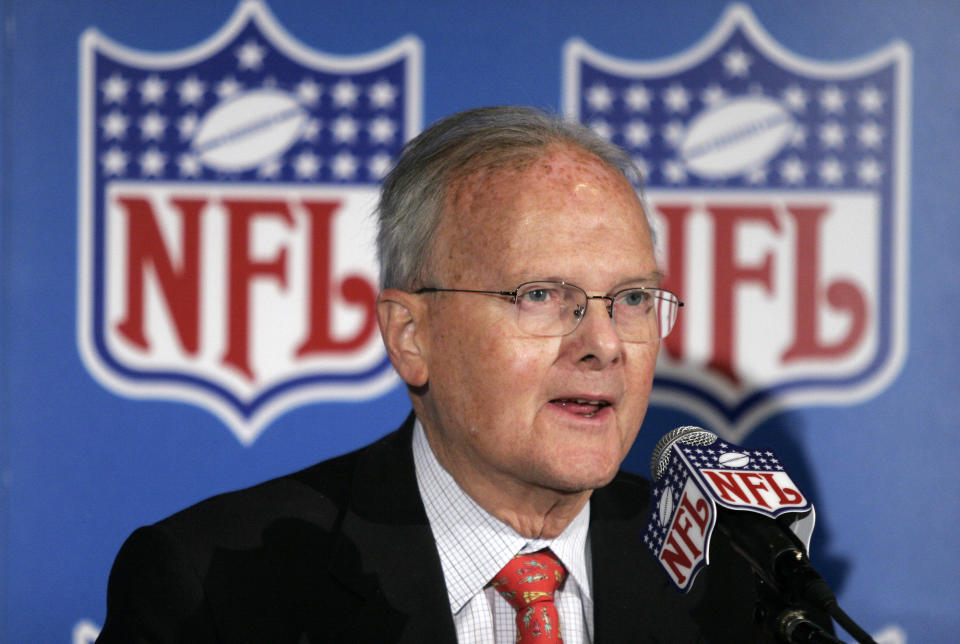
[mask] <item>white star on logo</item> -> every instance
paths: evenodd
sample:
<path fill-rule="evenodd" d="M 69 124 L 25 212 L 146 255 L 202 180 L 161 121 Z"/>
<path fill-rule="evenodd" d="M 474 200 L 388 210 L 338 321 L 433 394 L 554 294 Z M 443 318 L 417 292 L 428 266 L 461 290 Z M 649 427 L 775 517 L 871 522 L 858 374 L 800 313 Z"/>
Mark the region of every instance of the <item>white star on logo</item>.
<path fill-rule="evenodd" d="M 652 98 L 650 91 L 643 84 L 633 84 L 624 91 L 624 101 L 632 111 L 648 111 Z"/>
<path fill-rule="evenodd" d="M 369 131 L 371 140 L 377 143 L 388 144 L 393 141 L 396 131 L 396 127 L 393 121 L 386 117 L 381 116 L 374 119 L 369 125 Z"/>
<path fill-rule="evenodd" d="M 139 163 L 141 167 L 141 174 L 145 176 L 158 176 L 162 174 L 166 163 L 166 158 L 157 148 L 151 147 L 139 156 Z"/>
<path fill-rule="evenodd" d="M 356 120 L 347 115 L 343 115 L 334 120 L 331 127 L 333 135 L 335 141 L 348 143 L 355 141 L 358 131 L 358 125 Z"/>
<path fill-rule="evenodd" d="M 337 154 L 332 160 L 331 169 L 334 178 L 343 179 L 350 179 L 354 177 L 357 171 L 357 161 L 355 157 L 346 150 Z"/>
<path fill-rule="evenodd" d="M 237 57 L 239 70 L 258 70 L 262 65 L 267 52 L 266 48 L 260 45 L 254 40 L 250 40 L 237 49 L 235 53 Z"/>
<path fill-rule="evenodd" d="M 202 102 L 204 94 L 206 90 L 206 85 L 193 74 L 182 81 L 178 87 L 178 92 L 180 96 L 180 103 L 186 105 L 198 105 Z"/>
<path fill-rule="evenodd" d="M 346 108 L 352 108 L 356 103 L 358 98 L 359 92 L 358 86 L 348 79 L 344 78 L 335 84 L 332 90 L 333 101 L 336 106 Z"/>
<path fill-rule="evenodd" d="M 796 124 L 790 136 L 790 146 L 797 148 L 802 148 L 806 146 L 807 130 L 806 125 Z"/>
<path fill-rule="evenodd" d="M 684 138 L 686 131 L 682 122 L 674 120 L 668 123 L 663 129 L 663 137 L 672 147 L 678 147 Z"/>
<path fill-rule="evenodd" d="M 128 128 L 128 119 L 123 113 L 118 110 L 113 110 L 101 119 L 101 125 L 104 131 L 104 136 L 109 139 L 121 139 L 125 137 L 127 126 Z"/>
<path fill-rule="evenodd" d="M 822 126 L 819 131 L 819 137 L 822 145 L 826 148 L 842 148 L 846 137 L 845 129 L 836 121 L 829 121 Z"/>
<path fill-rule="evenodd" d="M 368 171 L 371 176 L 372 177 L 379 180 L 386 176 L 392 165 L 391 157 L 385 153 L 379 153 L 370 157 L 367 166 Z"/>
<path fill-rule="evenodd" d="M 184 177 L 195 177 L 199 176 L 201 169 L 198 159 L 193 154 L 181 154 L 177 162 L 180 175 Z"/>
<path fill-rule="evenodd" d="M 724 54 L 722 60 L 723 67 L 728 75 L 734 77 L 744 77 L 748 75 L 750 65 L 752 64 L 752 58 L 739 48 L 733 49 Z"/>
<path fill-rule="evenodd" d="M 321 125 L 321 121 L 318 119 L 309 119 L 304 129 L 302 137 L 305 141 L 315 142 L 320 133 Z"/>
<path fill-rule="evenodd" d="M 649 144 L 651 133 L 650 129 L 644 121 L 636 119 L 629 122 L 624 129 L 624 137 L 631 146 L 636 147 L 644 147 Z"/>
<path fill-rule="evenodd" d="M 396 88 L 387 80 L 381 79 L 368 88 L 368 96 L 371 104 L 374 108 L 385 109 L 392 107 L 398 93 Z"/>
<path fill-rule="evenodd" d="M 857 134 L 857 138 L 860 145 L 865 148 L 878 148 L 884 137 L 883 129 L 875 122 L 869 121 L 859 126 Z"/>
<path fill-rule="evenodd" d="M 145 104 L 157 104 L 163 101 L 164 96 L 166 92 L 166 82 L 161 79 L 155 74 L 148 77 L 138 85 L 141 96 L 141 102 Z"/>
<path fill-rule="evenodd" d="M 845 94 L 836 86 L 828 86 L 820 93 L 819 100 L 822 109 L 828 113 L 843 113 L 846 100 Z"/>
<path fill-rule="evenodd" d="M 761 185 L 767 182 L 767 168 L 763 166 L 759 166 L 749 170 L 746 176 L 747 182 L 753 185 Z"/>
<path fill-rule="evenodd" d="M 219 99 L 224 100 L 238 93 L 242 88 L 241 84 L 232 76 L 228 76 L 221 80 L 217 85 L 215 91 Z"/>
<path fill-rule="evenodd" d="M 676 112 L 683 112 L 688 109 L 690 97 L 686 89 L 681 85 L 675 83 L 668 87 L 664 92 L 663 101 L 669 111 Z"/>
<path fill-rule="evenodd" d="M 595 111 L 605 111 L 609 110 L 613 102 L 613 93 L 607 86 L 601 83 L 596 83 L 587 90 L 586 95 L 586 100 L 591 109 Z"/>
<path fill-rule="evenodd" d="M 799 184 L 803 182 L 806 174 L 806 166 L 799 158 L 794 156 L 784 161 L 780 167 L 780 174 L 784 182 L 791 184 Z"/>
<path fill-rule="evenodd" d="M 782 96 L 784 102 L 788 108 L 795 112 L 801 112 L 805 110 L 808 98 L 806 93 L 802 88 L 797 85 L 791 85 L 784 90 Z"/>
<path fill-rule="evenodd" d="M 609 141 L 613 135 L 613 129 L 608 122 L 603 119 L 594 119 L 588 126 L 599 136 Z"/>
<path fill-rule="evenodd" d="M 164 131 L 166 127 L 166 119 L 156 111 L 151 111 L 139 120 L 139 127 L 141 131 L 141 139 L 146 140 L 158 140 L 163 137 Z"/>
<path fill-rule="evenodd" d="M 294 159 L 294 171 L 298 178 L 309 179 L 316 177 L 320 168 L 320 159 L 310 152 L 302 152 Z"/>
<path fill-rule="evenodd" d="M 281 169 L 280 162 L 276 159 L 270 159 L 261 165 L 257 170 L 257 175 L 262 178 L 272 179 L 279 176 Z"/>
<path fill-rule="evenodd" d="M 871 114 L 876 114 L 882 111 L 884 100 L 884 94 L 874 86 L 870 85 L 862 89 L 858 96 L 858 103 L 862 111 Z"/>
<path fill-rule="evenodd" d="M 101 83 L 101 90 L 104 94 L 104 100 L 108 103 L 114 102 L 119 103 L 125 101 L 127 93 L 129 90 L 129 82 L 116 72 Z"/>
<path fill-rule="evenodd" d="M 687 178 L 686 170 L 681 162 L 674 160 L 669 160 L 664 165 L 663 174 L 668 181 L 675 184 L 684 183 Z"/>
<path fill-rule="evenodd" d="M 127 156 L 119 147 L 112 147 L 101 156 L 101 163 L 104 169 L 104 173 L 108 175 L 120 175 L 124 174 L 128 163 Z"/>
<path fill-rule="evenodd" d="M 199 120 L 197 113 L 189 112 L 178 120 L 177 127 L 181 140 L 187 140 L 191 138 L 196 130 Z"/>
<path fill-rule="evenodd" d="M 857 167 L 857 177 L 862 184 L 869 185 L 876 185 L 882 177 L 883 173 L 883 169 L 881 165 L 876 159 L 870 158 L 866 158 L 859 163 Z"/>
<path fill-rule="evenodd" d="M 706 87 L 700 94 L 701 101 L 707 106 L 713 107 L 722 102 L 726 97 L 726 93 L 720 85 L 714 83 Z"/>
<path fill-rule="evenodd" d="M 319 100 L 321 93 L 321 86 L 309 78 L 304 78 L 301 82 L 297 84 L 295 91 L 299 101 L 307 105 L 315 105 Z"/>

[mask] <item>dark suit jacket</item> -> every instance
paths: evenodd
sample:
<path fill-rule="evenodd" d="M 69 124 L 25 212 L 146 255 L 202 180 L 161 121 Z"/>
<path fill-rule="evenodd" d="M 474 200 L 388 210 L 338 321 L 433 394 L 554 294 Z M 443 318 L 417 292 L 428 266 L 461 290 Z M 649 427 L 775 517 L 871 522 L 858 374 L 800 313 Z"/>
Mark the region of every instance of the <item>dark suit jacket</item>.
<path fill-rule="evenodd" d="M 270 642 L 454 643 L 456 639 L 438 556 L 416 484 L 411 445 L 412 418 L 401 429 L 360 450 L 252 488 L 215 497 L 132 534 L 119 553 L 110 576 L 106 620 L 98 642 Z M 710 566 L 699 575 L 690 594 L 677 593 L 641 540 L 648 513 L 649 485 L 644 479 L 621 472 L 611 484 L 592 495 L 590 531 L 595 608 L 595 643 L 679 643 L 705 641 L 722 643 L 763 641 L 753 625 L 755 593 L 752 575 L 715 534 Z"/>

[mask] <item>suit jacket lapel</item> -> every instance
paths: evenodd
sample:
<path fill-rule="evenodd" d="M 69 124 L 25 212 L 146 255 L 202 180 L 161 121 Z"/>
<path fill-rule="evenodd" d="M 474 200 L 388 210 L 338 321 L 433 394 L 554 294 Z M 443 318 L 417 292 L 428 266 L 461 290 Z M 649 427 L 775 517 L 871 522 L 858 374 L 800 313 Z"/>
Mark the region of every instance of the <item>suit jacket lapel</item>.
<path fill-rule="evenodd" d="M 351 634 L 357 641 L 410 642 L 457 642 L 438 554 L 417 486 L 411 448 L 413 419 L 412 415 L 400 430 L 384 438 L 360 454 L 349 501 L 342 516 L 338 540 L 330 562 L 330 572 L 357 595 L 360 601 Z"/>

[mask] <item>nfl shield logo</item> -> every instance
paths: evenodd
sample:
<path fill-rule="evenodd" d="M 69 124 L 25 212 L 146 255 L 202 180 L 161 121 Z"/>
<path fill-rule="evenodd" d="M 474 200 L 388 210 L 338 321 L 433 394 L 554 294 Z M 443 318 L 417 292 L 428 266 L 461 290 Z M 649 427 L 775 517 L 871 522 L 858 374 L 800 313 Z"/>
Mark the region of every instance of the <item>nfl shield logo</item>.
<path fill-rule="evenodd" d="M 654 475 L 656 479 L 651 495 L 651 509 L 643 540 L 678 590 L 687 592 L 701 569 L 709 563 L 711 538 L 716 524 L 718 507 L 741 512 L 752 512 L 775 518 L 790 514 L 790 528 L 808 550 L 815 521 L 815 511 L 809 499 L 799 490 L 774 453 L 768 450 L 747 450 L 720 440 L 709 443 L 702 440 L 684 442 L 677 440 L 660 454 Z M 670 433 L 699 429 L 684 426 Z"/>
<path fill-rule="evenodd" d="M 367 56 L 335 57 L 309 49 L 289 36 L 260 2 L 247 1 L 217 35 L 188 50 L 157 54 L 128 49 L 89 29 L 81 41 L 80 229 L 78 343 L 88 370 L 105 386 L 123 395 L 181 400 L 204 406 L 222 418 L 241 441 L 250 444 L 269 421 L 293 405 L 321 399 L 370 397 L 391 388 L 397 380 L 376 331 L 377 268 L 372 217 L 378 183 L 403 144 L 420 129 L 421 43 L 410 36 Z"/>
<path fill-rule="evenodd" d="M 574 38 L 565 53 L 565 112 L 631 152 L 647 178 L 646 197 L 655 225 L 667 286 L 688 302 L 678 325 L 663 345 L 653 401 L 688 409 L 735 442 L 773 411 L 802 404 L 844 404 L 871 397 L 897 374 L 906 351 L 907 209 L 910 52 L 902 42 L 855 61 L 823 63 L 802 58 L 782 48 L 761 28 L 748 8 L 733 4 L 713 32 L 690 50 L 668 59 L 640 62 L 613 58 Z"/>

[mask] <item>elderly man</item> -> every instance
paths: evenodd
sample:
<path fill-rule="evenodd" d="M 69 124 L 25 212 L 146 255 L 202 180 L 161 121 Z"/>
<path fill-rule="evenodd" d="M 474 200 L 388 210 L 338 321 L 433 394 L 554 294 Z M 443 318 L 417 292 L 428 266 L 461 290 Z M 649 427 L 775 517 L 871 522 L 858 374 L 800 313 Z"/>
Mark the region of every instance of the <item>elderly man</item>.
<path fill-rule="evenodd" d="M 647 407 L 659 342 L 670 331 L 681 303 L 661 287 L 647 216 L 631 182 L 636 171 L 623 152 L 583 128 L 525 108 L 485 108 L 454 115 L 432 126 L 410 143 L 383 187 L 379 209 L 382 286 L 378 309 L 381 334 L 393 364 L 408 388 L 414 412 L 402 427 L 369 447 L 247 490 L 217 497 L 134 533 L 121 550 L 111 575 L 103 642 L 561 642 L 755 642 L 755 583 L 718 537 L 709 566 L 688 596 L 676 593 L 640 540 L 648 510 L 649 486 L 643 479 L 617 472 L 638 431 Z"/>

